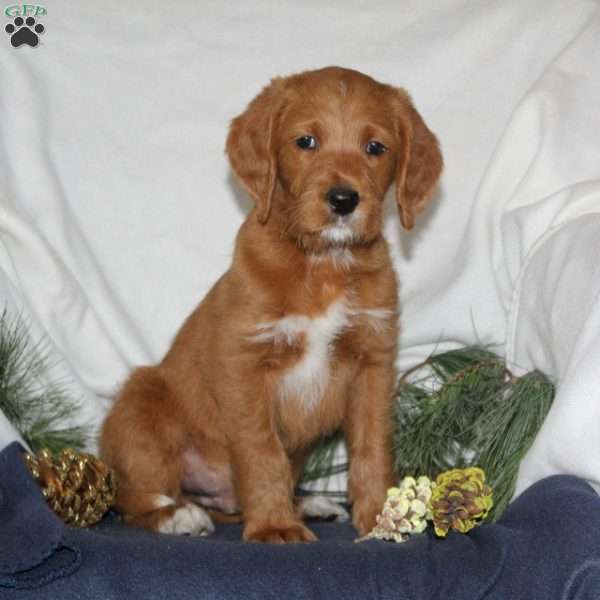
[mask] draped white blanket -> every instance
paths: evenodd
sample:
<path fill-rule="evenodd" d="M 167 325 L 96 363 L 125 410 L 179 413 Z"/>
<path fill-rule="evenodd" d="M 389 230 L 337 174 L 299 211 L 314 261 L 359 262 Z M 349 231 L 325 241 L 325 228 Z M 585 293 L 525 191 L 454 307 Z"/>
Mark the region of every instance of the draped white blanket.
<path fill-rule="evenodd" d="M 183 319 L 229 264 L 234 236 L 251 205 L 234 183 L 223 150 L 228 123 L 272 76 L 333 64 L 355 68 L 408 89 L 424 117 L 441 141 L 447 164 L 437 198 L 410 234 L 403 233 L 390 200 L 386 226 L 400 280 L 402 309 L 399 366 L 403 370 L 433 351 L 473 343 L 492 344 L 519 366 L 542 368 L 558 381 L 558 395 L 551 415 L 521 470 L 519 490 L 550 472 L 570 472 L 600 483 L 600 18 L 600 4 L 590 0 L 418 1 L 284 1 L 72 2 L 47 0 L 40 45 L 12 47 L 3 25 L 0 43 L 0 291 L 11 312 L 22 314 L 36 337 L 46 336 L 58 372 L 68 378 L 85 407 L 74 419 L 100 421 L 116 388 L 132 366 L 159 360 Z M 0 447 L 18 437 L 0 414 Z"/>

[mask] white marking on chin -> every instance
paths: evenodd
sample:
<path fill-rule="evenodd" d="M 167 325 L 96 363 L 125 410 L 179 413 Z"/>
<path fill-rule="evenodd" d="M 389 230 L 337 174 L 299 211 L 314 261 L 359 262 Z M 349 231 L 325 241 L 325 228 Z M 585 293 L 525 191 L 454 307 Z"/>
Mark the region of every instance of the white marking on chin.
<path fill-rule="evenodd" d="M 302 516 L 308 518 L 333 519 L 338 522 L 343 522 L 349 520 L 349 514 L 341 505 L 324 496 L 308 496 L 301 499 L 298 506 Z"/>
<path fill-rule="evenodd" d="M 197 535 L 204 536 L 208 535 L 214 531 L 214 526 L 208 514 L 201 508 L 193 504 L 186 504 L 176 510 L 172 517 L 164 520 L 159 527 L 159 531 L 163 533 L 183 535 Z"/>
<path fill-rule="evenodd" d="M 321 231 L 320 235 L 325 240 L 331 243 L 338 244 L 350 243 L 355 239 L 356 235 L 354 231 L 350 225 L 345 223 L 330 226 Z"/>
<path fill-rule="evenodd" d="M 320 233 L 321 238 L 332 244 L 350 244 L 356 241 L 358 237 L 355 227 L 359 225 L 363 217 L 361 212 L 359 210 L 352 212 L 349 216 L 341 217 L 337 217 L 333 225 L 324 228 Z"/>

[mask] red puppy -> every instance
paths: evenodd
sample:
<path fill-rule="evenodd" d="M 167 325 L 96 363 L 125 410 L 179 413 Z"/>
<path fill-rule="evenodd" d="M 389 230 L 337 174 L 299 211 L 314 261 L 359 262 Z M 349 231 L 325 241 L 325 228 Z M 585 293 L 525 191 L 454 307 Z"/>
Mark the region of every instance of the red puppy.
<path fill-rule="evenodd" d="M 186 321 L 160 364 L 135 370 L 122 389 L 101 431 L 102 456 L 117 471 L 120 481 L 118 504 L 129 523 L 162 531 L 181 533 L 205 533 L 213 530 L 210 518 L 200 506 L 228 513 L 242 512 L 245 540 L 272 542 L 306 541 L 316 539 L 293 510 L 293 491 L 307 450 L 318 437 L 343 427 L 350 455 L 349 492 L 353 507 L 353 522 L 361 535 L 371 529 L 389 486 L 393 484 L 390 431 L 397 333 L 397 286 L 387 246 L 381 233 L 384 194 L 394 182 L 402 225 L 409 229 L 431 193 L 443 166 L 438 144 L 403 90 L 379 83 L 359 72 L 333 67 L 273 80 L 232 123 L 226 147 L 235 174 L 255 202 L 255 207 L 238 232 L 232 265 Z"/>

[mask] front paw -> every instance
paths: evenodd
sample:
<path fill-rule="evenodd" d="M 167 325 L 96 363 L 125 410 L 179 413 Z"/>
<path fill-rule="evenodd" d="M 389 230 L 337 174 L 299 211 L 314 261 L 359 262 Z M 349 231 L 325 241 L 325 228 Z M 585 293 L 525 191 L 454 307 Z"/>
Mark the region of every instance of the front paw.
<path fill-rule="evenodd" d="M 245 541 L 276 544 L 306 542 L 317 541 L 316 537 L 310 530 L 300 523 L 292 522 L 288 523 L 275 524 L 271 523 L 259 525 L 247 524 L 244 531 L 243 538 Z"/>

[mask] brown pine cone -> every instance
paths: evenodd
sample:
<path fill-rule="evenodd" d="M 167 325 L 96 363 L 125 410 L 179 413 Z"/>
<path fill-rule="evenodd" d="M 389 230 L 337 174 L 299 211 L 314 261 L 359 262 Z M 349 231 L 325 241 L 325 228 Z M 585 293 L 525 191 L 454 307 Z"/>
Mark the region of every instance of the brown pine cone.
<path fill-rule="evenodd" d="M 466 533 L 486 517 L 493 505 L 491 489 L 485 483 L 485 474 L 482 469 L 474 467 L 463 469 L 454 469 L 440 474 L 437 479 L 430 503 L 435 531 L 438 536 L 445 537 L 450 529 L 463 533 Z"/>

